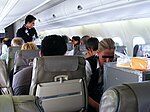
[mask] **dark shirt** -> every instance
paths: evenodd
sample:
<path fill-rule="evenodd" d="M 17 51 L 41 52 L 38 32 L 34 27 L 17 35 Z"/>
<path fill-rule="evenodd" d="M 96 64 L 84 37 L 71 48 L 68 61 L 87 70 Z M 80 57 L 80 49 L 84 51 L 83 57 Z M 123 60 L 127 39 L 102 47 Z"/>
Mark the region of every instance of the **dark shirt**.
<path fill-rule="evenodd" d="M 29 91 L 31 82 L 32 74 L 32 66 L 28 66 L 30 67 L 27 67 L 16 73 L 13 78 L 13 82 L 12 86 L 14 94 L 15 95 L 29 95 Z"/>
<path fill-rule="evenodd" d="M 25 42 L 26 43 L 27 42 L 31 42 L 31 40 L 32 42 L 34 35 L 36 39 L 37 37 L 37 33 L 35 29 L 36 28 L 33 28 L 29 29 L 24 26 L 26 25 L 23 25 L 22 28 L 18 29 L 17 33 L 17 37 L 21 37 Z"/>
<path fill-rule="evenodd" d="M 90 64 L 92 72 L 91 79 L 88 86 L 88 93 L 90 97 L 99 103 L 102 95 L 103 93 L 103 82 L 99 82 L 99 77 L 102 77 L 102 73 L 101 72 L 103 71 L 99 68 L 97 68 L 97 64 L 98 58 L 97 56 L 92 56 L 86 59 Z"/>
<path fill-rule="evenodd" d="M 85 59 L 89 62 L 89 63 L 91 67 L 92 73 L 90 81 L 88 87 L 88 96 L 89 96 L 95 101 L 99 103 L 100 103 L 100 100 L 103 93 L 103 86 L 102 82 L 99 82 L 100 73 L 102 75 L 101 71 L 102 72 L 101 68 L 98 68 L 97 65 L 98 57 L 94 55 L 95 56 L 92 56 L 88 58 Z M 97 112 L 96 109 L 89 105 L 88 106 L 87 112 Z"/>

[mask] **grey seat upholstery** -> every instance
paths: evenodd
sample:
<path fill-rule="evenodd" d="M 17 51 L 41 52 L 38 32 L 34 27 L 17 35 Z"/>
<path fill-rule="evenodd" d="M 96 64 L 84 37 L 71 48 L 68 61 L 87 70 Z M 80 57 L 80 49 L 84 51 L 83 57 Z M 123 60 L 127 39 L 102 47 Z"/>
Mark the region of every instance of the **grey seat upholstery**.
<path fill-rule="evenodd" d="M 17 96 L 5 95 L 1 95 L 0 98 L 0 112 L 44 112 L 42 106 L 41 108 L 39 99 L 33 96 L 25 95 L 27 96 L 23 95 L 25 96 Z"/>
<path fill-rule="evenodd" d="M 136 57 L 137 56 L 138 48 L 139 50 L 139 45 L 135 45 L 133 49 L 133 57 Z"/>
<path fill-rule="evenodd" d="M 127 49 L 127 47 L 125 46 L 115 46 L 115 53 L 118 52 L 122 54 L 127 55 L 128 54 Z M 118 56 L 115 54 L 114 59 L 114 61 L 117 61 Z"/>
<path fill-rule="evenodd" d="M 14 68 L 14 73 L 15 73 L 23 69 L 24 68 L 29 66 L 32 65 L 33 60 L 35 57 L 39 57 L 39 50 L 21 50 L 17 51 L 15 55 Z"/>
<path fill-rule="evenodd" d="M 33 69 L 32 80 L 30 89 L 30 93 L 31 95 L 35 95 L 42 98 L 42 105 L 45 111 L 46 112 L 51 112 L 49 111 L 56 112 L 66 112 L 84 110 L 87 108 L 87 88 L 85 80 L 85 62 L 84 58 L 75 56 L 52 56 L 50 57 L 49 56 L 45 57 L 35 58 L 35 59 L 33 63 Z"/>
<path fill-rule="evenodd" d="M 66 43 L 67 47 L 67 51 L 69 51 L 73 50 L 73 44 L 71 43 Z"/>
<path fill-rule="evenodd" d="M 12 90 L 10 86 L 9 77 L 7 73 L 7 71 L 6 67 L 7 69 L 5 61 L 1 60 L 0 61 L 0 89 L 2 94 L 12 94 Z"/>
<path fill-rule="evenodd" d="M 150 58 L 150 49 L 149 51 L 150 47 L 150 44 L 138 44 L 140 45 L 135 45 L 133 51 L 134 55 L 132 56 L 141 57 L 145 57 Z"/>
<path fill-rule="evenodd" d="M 8 71 L 9 74 L 10 72 L 14 66 L 14 60 L 16 51 L 21 49 L 21 47 L 19 46 L 15 46 L 13 47 L 9 47 L 8 50 L 8 55 L 6 60 Z"/>
<path fill-rule="evenodd" d="M 85 55 L 87 51 L 85 45 L 80 45 L 80 51 L 82 55 Z"/>
<path fill-rule="evenodd" d="M 116 46 L 115 49 L 115 51 L 119 52 L 126 55 L 127 53 L 127 47 L 125 46 Z"/>
<path fill-rule="evenodd" d="M 86 49 L 85 45 L 78 45 L 74 47 L 74 55 L 81 56 L 83 56 L 84 57 L 86 53 Z"/>
<path fill-rule="evenodd" d="M 2 53 L 2 43 L 0 43 L 0 56 Z"/>
<path fill-rule="evenodd" d="M 140 82 L 142 83 L 138 83 L 124 84 L 119 86 L 115 86 L 105 91 L 105 92 L 102 97 L 101 102 L 100 108 L 99 112 L 150 112 L 150 99 L 149 95 L 150 91 L 150 82 Z"/>

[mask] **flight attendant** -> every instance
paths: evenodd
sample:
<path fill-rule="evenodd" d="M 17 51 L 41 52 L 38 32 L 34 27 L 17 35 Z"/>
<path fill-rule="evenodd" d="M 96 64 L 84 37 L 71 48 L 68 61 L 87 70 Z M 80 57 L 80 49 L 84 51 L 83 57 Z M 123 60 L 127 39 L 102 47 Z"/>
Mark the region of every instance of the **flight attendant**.
<path fill-rule="evenodd" d="M 36 18 L 34 16 L 30 15 L 29 15 L 27 16 L 26 16 L 25 20 L 25 24 L 19 29 L 18 29 L 17 33 L 17 37 L 20 37 L 24 40 L 25 44 L 26 42 L 30 42 L 36 38 L 37 38 L 37 33 L 35 28 L 34 27 Z"/>

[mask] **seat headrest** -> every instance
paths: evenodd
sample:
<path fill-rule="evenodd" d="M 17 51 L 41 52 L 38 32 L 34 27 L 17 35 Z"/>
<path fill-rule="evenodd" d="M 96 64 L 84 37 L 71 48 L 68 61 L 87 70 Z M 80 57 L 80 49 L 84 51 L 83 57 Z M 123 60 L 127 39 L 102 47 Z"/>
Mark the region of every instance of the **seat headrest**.
<path fill-rule="evenodd" d="M 119 52 L 126 55 L 127 53 L 127 47 L 125 46 L 115 46 L 115 51 Z"/>
<path fill-rule="evenodd" d="M 20 50 L 22 48 L 19 46 L 12 46 L 14 47 L 9 47 L 8 50 L 8 56 L 9 54 L 8 58 L 14 58 L 16 51 Z"/>
<path fill-rule="evenodd" d="M 9 78 L 7 74 L 6 65 L 4 61 L 2 60 L 0 60 L 0 87 L 4 88 L 9 87 Z"/>
<path fill-rule="evenodd" d="M 39 56 L 39 50 L 19 50 L 18 52 L 17 50 L 16 57 L 22 57 L 24 59 L 32 59 L 37 56 Z"/>
<path fill-rule="evenodd" d="M 85 52 L 86 50 L 86 49 L 85 45 L 80 45 L 80 50 L 81 52 Z"/>
<path fill-rule="evenodd" d="M 98 112 L 117 112 L 118 105 L 119 99 L 117 92 L 115 89 L 109 89 L 111 90 L 106 90 L 108 91 L 104 93 L 102 98 L 101 101 L 100 106 L 101 104 L 100 108 L 100 111 Z"/>
<path fill-rule="evenodd" d="M 137 106 L 137 102 L 135 94 L 133 92 L 128 86 L 124 85 L 119 85 L 121 86 L 115 86 L 111 88 L 110 88 L 104 92 L 103 96 L 102 96 L 100 104 L 101 104 L 100 107 L 100 112 L 137 112 L 138 107 Z"/>
<path fill-rule="evenodd" d="M 133 91 L 137 99 L 138 107 L 139 112 L 150 112 L 150 82 L 142 82 L 140 83 L 136 83 L 128 84 L 124 84 L 127 86 Z"/>
<path fill-rule="evenodd" d="M 115 86 L 106 90 L 102 97 L 101 101 L 100 112 L 150 112 L 150 95 L 149 97 L 150 89 L 150 83 L 148 80 L 147 82 L 133 83 L 128 84 L 124 84 L 120 86 Z M 117 103 L 118 106 L 116 106 L 116 101 Z M 111 111 L 110 110 L 114 110 L 116 111 Z M 105 111 L 103 111 L 104 109 Z"/>
<path fill-rule="evenodd" d="M 46 56 L 44 57 L 40 57 L 36 58 L 34 62 L 32 63 L 42 64 L 44 68 L 45 71 L 55 72 L 66 71 L 74 71 L 78 69 L 78 66 L 79 62 L 82 62 L 84 67 L 85 63 L 85 62 L 84 58 L 76 56 Z"/>
<path fill-rule="evenodd" d="M 73 50 L 73 45 L 74 44 L 70 43 L 65 44 L 67 45 L 67 51 L 69 51 Z"/>

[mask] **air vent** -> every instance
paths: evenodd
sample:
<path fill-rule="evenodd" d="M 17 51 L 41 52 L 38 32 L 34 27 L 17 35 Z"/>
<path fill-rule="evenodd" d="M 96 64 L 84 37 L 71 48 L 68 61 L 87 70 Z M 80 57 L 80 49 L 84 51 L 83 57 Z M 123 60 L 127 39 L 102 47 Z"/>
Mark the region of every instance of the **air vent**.
<path fill-rule="evenodd" d="M 52 18 L 56 18 L 56 15 L 55 14 L 51 15 L 54 17 Z"/>
<path fill-rule="evenodd" d="M 41 22 L 40 18 L 39 20 L 38 18 L 38 22 Z"/>
<path fill-rule="evenodd" d="M 84 8 L 80 5 L 78 5 L 77 8 L 78 10 L 82 10 Z"/>

